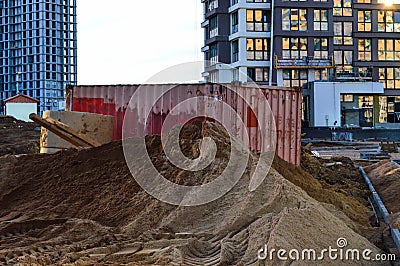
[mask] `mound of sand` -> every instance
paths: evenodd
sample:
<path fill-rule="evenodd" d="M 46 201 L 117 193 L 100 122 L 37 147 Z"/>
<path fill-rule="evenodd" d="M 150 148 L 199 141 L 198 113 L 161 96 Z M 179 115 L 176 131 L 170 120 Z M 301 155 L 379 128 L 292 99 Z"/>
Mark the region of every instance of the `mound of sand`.
<path fill-rule="evenodd" d="M 395 213 L 400 212 L 400 168 L 397 168 L 395 164 L 389 161 L 383 161 L 365 168 L 367 174 L 374 186 L 376 190 L 379 194 L 388 210 Z"/>
<path fill-rule="evenodd" d="M 251 160 L 243 176 L 232 190 L 222 198 L 205 205 L 194 207 L 172 206 L 154 199 L 140 188 L 126 166 L 120 142 L 114 142 L 101 147 L 87 150 L 69 150 L 50 155 L 34 155 L 2 158 L 6 166 L 0 173 L 0 264 L 59 264 L 90 265 L 96 264 L 165 265 L 263 265 L 257 258 L 257 252 L 267 244 L 268 249 L 296 249 L 313 248 L 318 251 L 330 247 L 337 248 L 336 242 L 339 237 L 346 238 L 348 242 L 347 248 L 370 249 L 375 253 L 382 252 L 349 226 L 351 220 L 342 214 L 341 210 L 352 218 L 362 223 L 367 215 L 346 193 L 326 190 L 309 176 L 300 180 L 302 173 L 298 168 L 279 169 L 287 178 L 272 168 L 256 191 L 250 192 L 248 188 L 256 154 L 251 154 Z M 213 138 L 218 148 L 215 159 L 206 170 L 191 172 L 178 169 L 169 163 L 162 150 L 160 137 L 150 136 L 145 138 L 150 156 L 156 168 L 170 180 L 182 184 L 204 184 L 216 178 L 228 162 L 230 143 L 225 132 L 214 124 L 205 123 L 186 126 L 181 135 L 180 145 L 187 157 L 195 158 L 199 156 L 199 139 L 206 135 Z M 336 261 L 325 260 L 323 265 L 338 265 Z M 361 265 L 361 262 L 346 261 L 344 265 Z M 280 262 L 275 258 L 273 264 L 290 264 Z M 322 203 L 313 198 L 325 198 Z M 302 262 L 290 262 L 294 265 L 302 265 Z M 291 177 L 299 186 L 289 182 Z M 322 196 L 325 192 L 332 196 Z"/>
<path fill-rule="evenodd" d="M 368 218 L 372 211 L 367 207 L 368 203 L 367 198 L 369 194 L 368 187 L 363 181 L 362 177 L 351 161 L 346 158 L 335 158 L 334 160 L 343 163 L 329 168 L 324 166 L 324 164 L 333 161 L 320 159 L 313 157 L 310 152 L 306 150 L 302 150 L 302 159 L 301 168 L 290 164 L 277 157 L 274 159 L 273 167 L 283 176 L 291 182 L 304 190 L 317 201 L 333 205 L 342 212 L 346 214 L 356 224 L 348 224 L 355 229 L 365 226 L 369 227 L 369 222 Z"/>

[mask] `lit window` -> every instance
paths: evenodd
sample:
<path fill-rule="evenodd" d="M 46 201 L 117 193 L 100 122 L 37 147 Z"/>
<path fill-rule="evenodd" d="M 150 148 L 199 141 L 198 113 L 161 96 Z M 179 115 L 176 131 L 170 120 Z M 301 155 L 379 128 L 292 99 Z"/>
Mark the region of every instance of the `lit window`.
<path fill-rule="evenodd" d="M 387 2 L 387 0 L 377 0 L 378 5 L 380 3 L 386 4 Z M 395 4 L 400 4 L 400 0 L 393 0 L 392 3 Z"/>
<path fill-rule="evenodd" d="M 340 97 L 341 102 L 354 102 L 354 95 L 350 94 L 341 94 Z"/>
<path fill-rule="evenodd" d="M 282 57 L 285 58 L 289 58 L 296 59 L 300 58 L 305 57 L 308 55 L 307 50 L 307 38 L 299 38 L 295 37 L 297 38 L 282 38 Z"/>
<path fill-rule="evenodd" d="M 400 12 L 389 11 L 385 11 L 382 10 L 378 11 L 378 31 L 381 32 L 400 32 Z"/>
<path fill-rule="evenodd" d="M 371 11 L 358 11 L 358 31 L 371 31 L 372 20 L 371 19 Z"/>
<path fill-rule="evenodd" d="M 333 3 L 334 1 L 333 15 L 336 16 L 352 16 L 352 1 L 350 0 L 334 0 Z"/>
<path fill-rule="evenodd" d="M 246 13 L 247 13 L 246 20 L 246 27 L 247 31 L 251 31 L 262 32 L 270 31 L 271 27 L 271 20 L 270 22 L 271 15 L 269 11 L 263 10 L 247 10 Z"/>
<path fill-rule="evenodd" d="M 358 42 L 358 60 L 361 61 L 371 61 L 371 39 L 359 39 Z"/>
<path fill-rule="evenodd" d="M 396 61 L 400 60 L 400 39 L 378 39 L 378 60 L 389 61 Z"/>
<path fill-rule="evenodd" d="M 307 29 L 307 14 L 306 9 L 288 9 L 284 8 L 286 9 L 282 9 L 282 30 L 289 31 L 306 31 Z"/>
<path fill-rule="evenodd" d="M 250 60 L 268 61 L 269 59 L 269 43 L 268 39 L 263 39 L 259 38 L 261 39 L 247 39 L 247 59 Z"/>

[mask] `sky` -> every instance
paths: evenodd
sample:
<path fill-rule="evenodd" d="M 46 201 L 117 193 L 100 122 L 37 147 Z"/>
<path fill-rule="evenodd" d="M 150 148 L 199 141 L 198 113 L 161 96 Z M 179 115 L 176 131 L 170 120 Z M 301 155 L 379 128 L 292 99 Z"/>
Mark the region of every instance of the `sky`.
<path fill-rule="evenodd" d="M 203 45 L 203 31 L 201 27 L 203 8 L 200 0 L 154 0 L 150 1 L 118 0 L 111 1 L 107 0 L 83 0 L 77 2 L 78 44 L 78 85 L 120 84 L 143 83 L 160 71 L 178 64 L 204 60 L 200 49 Z"/>

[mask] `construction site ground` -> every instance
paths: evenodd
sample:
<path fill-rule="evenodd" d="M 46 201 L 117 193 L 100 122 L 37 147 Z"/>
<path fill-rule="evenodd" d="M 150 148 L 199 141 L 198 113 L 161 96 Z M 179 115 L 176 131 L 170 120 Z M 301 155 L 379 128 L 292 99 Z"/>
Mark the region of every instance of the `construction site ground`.
<path fill-rule="evenodd" d="M 336 240 L 344 237 L 348 243 L 347 248 L 370 249 L 375 254 L 389 252 L 388 245 L 388 226 L 383 224 L 376 228 L 370 224 L 373 211 L 368 202 L 369 190 L 351 159 L 335 155 L 328 159 L 316 158 L 308 148 L 303 148 L 301 167 L 294 166 L 276 157 L 263 183 L 252 193 L 248 187 L 258 154 L 252 152 L 246 171 L 235 187 L 224 196 L 208 204 L 194 207 L 173 206 L 159 201 L 148 194 L 137 184 L 125 161 L 121 142 L 114 142 L 97 148 L 78 150 L 73 149 L 45 155 L 36 154 L 37 148 L 21 152 L 28 155 L 17 155 L 12 149 L 0 159 L 0 265 L 7 265 L 343 265 L 377 265 L 376 263 L 361 261 L 332 261 L 327 257 L 321 261 L 261 261 L 257 257 L 258 251 L 266 245 L 270 248 L 295 249 L 336 247 Z M 146 136 L 146 144 L 150 158 L 161 174 L 171 181 L 183 185 L 197 185 L 207 183 L 219 176 L 226 166 L 230 155 L 230 140 L 228 134 L 220 127 L 211 123 L 197 123 L 183 127 L 179 145 L 185 155 L 193 159 L 199 156 L 199 144 L 202 137 L 210 137 L 216 142 L 218 149 L 215 160 L 203 171 L 191 172 L 179 169 L 169 162 L 162 149 L 161 138 L 157 136 Z M 39 136 L 32 126 L 32 139 L 34 143 Z M 378 265 L 392 265 L 397 262 L 383 262 Z M 393 209 L 400 206 L 393 200 Z M 399 198 L 398 190 L 391 193 Z M 12 132 L 0 133 L 12 136 Z"/>
<path fill-rule="evenodd" d="M 28 123 L 21 121 L 9 116 L 0 116 L 0 156 L 7 155 L 30 154 L 39 153 L 40 128 L 36 124 L 32 123 Z"/>

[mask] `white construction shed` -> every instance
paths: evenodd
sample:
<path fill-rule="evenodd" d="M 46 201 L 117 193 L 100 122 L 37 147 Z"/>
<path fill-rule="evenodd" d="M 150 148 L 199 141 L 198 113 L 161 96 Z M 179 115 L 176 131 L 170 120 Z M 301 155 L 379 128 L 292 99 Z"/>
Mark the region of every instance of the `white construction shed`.
<path fill-rule="evenodd" d="M 22 94 L 18 94 L 18 95 L 12 97 L 5 100 L 4 99 L 5 107 L 5 113 L 6 115 L 15 117 L 15 118 L 23 121 L 30 122 L 29 116 L 32 112 L 33 113 L 37 114 L 37 107 L 38 109 L 39 100 Z"/>

